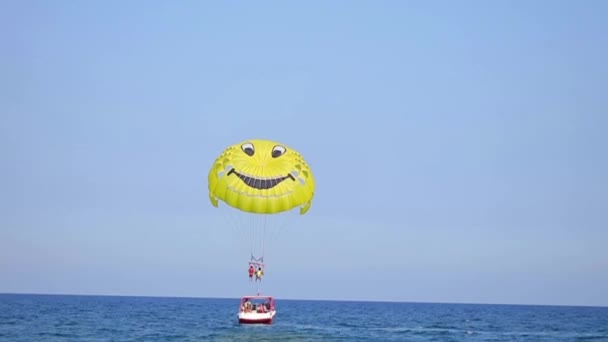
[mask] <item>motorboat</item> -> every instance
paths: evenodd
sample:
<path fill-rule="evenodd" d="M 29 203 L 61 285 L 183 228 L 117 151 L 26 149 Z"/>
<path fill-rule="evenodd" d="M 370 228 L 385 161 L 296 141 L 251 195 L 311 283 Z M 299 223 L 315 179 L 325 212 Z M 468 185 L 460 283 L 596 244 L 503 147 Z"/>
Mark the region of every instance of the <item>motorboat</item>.
<path fill-rule="evenodd" d="M 257 296 L 245 296 L 241 298 L 238 315 L 239 323 L 244 324 L 271 324 L 276 313 L 275 303 L 273 297 L 256 295 Z"/>

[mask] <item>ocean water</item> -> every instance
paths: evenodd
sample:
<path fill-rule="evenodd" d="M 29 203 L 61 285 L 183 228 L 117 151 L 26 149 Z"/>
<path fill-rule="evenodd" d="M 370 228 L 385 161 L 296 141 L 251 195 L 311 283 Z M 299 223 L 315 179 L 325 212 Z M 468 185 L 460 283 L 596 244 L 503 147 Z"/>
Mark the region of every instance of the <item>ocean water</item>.
<path fill-rule="evenodd" d="M 269 326 L 238 325 L 236 314 L 240 299 L 169 298 L 97 296 L 31 295 L 0 294 L 0 341 L 250 341 L 505 341 L 608 341 L 608 307 L 587 307 L 406 303 L 318 301 L 277 300 L 277 315 L 273 324 Z"/>

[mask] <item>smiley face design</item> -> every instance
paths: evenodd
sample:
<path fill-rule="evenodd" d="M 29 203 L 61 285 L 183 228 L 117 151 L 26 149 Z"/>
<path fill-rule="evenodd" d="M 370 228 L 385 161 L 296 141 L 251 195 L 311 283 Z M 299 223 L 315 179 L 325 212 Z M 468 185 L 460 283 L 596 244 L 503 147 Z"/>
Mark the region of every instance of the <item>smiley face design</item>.
<path fill-rule="evenodd" d="M 215 161 L 208 175 L 209 197 L 213 205 L 218 207 L 218 199 L 233 207 L 243 211 L 264 214 L 272 214 L 287 211 L 299 205 L 301 214 L 306 213 L 311 206 L 315 188 L 315 182 L 310 168 L 303 158 L 298 152 L 283 144 L 274 141 L 254 139 L 245 141 L 228 147 L 223 152 Z"/>

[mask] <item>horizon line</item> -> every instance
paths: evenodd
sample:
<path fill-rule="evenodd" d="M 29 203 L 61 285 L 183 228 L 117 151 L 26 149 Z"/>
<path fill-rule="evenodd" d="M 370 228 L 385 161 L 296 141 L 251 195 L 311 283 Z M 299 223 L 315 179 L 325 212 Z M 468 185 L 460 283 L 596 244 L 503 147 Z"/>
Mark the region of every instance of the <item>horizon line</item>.
<path fill-rule="evenodd" d="M 598 308 L 608 308 L 608 305 L 591 305 L 569 304 L 533 304 L 511 303 L 491 303 L 469 302 L 441 302 L 427 301 L 385 300 L 361 299 L 314 299 L 292 298 L 281 298 L 277 300 L 294 301 L 314 301 L 337 302 L 373 303 L 417 304 L 437 304 L 460 305 L 490 305 L 513 306 L 536 306 L 559 307 L 575 307 Z M 100 294 L 56 293 L 39 293 L 17 292 L 0 292 L 0 295 L 21 295 L 44 296 L 71 296 L 94 297 L 123 297 L 146 298 L 188 299 L 224 299 L 228 300 L 239 299 L 243 296 L 233 297 L 204 297 L 190 296 L 168 295 L 137 295 L 115 294 Z"/>

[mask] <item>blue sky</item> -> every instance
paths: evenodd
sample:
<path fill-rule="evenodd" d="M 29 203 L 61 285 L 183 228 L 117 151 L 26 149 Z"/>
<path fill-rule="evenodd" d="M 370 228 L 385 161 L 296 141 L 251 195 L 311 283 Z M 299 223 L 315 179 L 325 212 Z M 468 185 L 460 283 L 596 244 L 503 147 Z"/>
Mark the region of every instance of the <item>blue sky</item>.
<path fill-rule="evenodd" d="M 251 138 L 275 139 L 300 151 L 312 167 L 318 186 L 311 210 L 304 216 L 292 215 L 269 235 L 265 250 L 268 267 L 261 291 L 281 298 L 531 304 L 608 305 L 608 115 L 608 4 L 601 1 L 450 1 L 164 2 L 3 1 L 0 5 L 0 155 L 0 292 L 216 297 L 235 297 L 257 291 L 246 279 L 248 254 L 243 231 L 230 225 L 224 212 L 209 205 L 206 175 L 214 159 L 226 146 Z"/>

